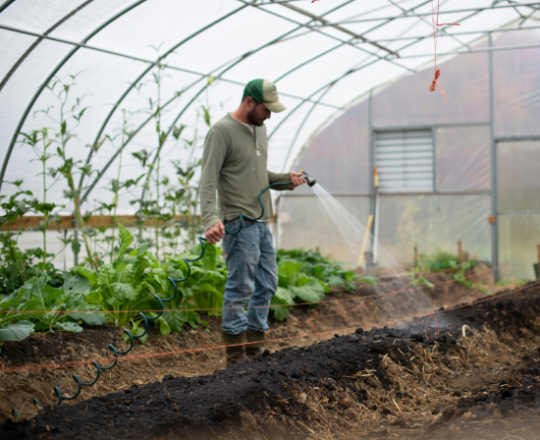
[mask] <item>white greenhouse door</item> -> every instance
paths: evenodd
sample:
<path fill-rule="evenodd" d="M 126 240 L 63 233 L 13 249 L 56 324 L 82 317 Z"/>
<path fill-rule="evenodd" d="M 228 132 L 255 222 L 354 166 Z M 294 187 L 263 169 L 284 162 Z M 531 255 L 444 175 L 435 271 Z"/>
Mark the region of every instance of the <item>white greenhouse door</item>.
<path fill-rule="evenodd" d="M 500 277 L 504 279 L 521 279 L 530 280 L 535 278 L 533 264 L 537 262 L 537 247 L 540 243 L 540 173 L 537 168 L 540 161 L 540 140 L 497 142 L 497 211 Z"/>

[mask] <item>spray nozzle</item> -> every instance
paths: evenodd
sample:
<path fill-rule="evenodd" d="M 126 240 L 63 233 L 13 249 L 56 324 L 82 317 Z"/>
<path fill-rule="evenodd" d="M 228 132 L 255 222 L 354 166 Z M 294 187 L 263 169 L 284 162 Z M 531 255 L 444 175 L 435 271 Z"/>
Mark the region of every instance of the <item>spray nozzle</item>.
<path fill-rule="evenodd" d="M 303 170 L 301 170 L 302 175 L 299 177 L 304 178 L 305 178 L 308 185 L 308 186 L 312 187 L 317 183 L 315 178 L 311 176 Z"/>

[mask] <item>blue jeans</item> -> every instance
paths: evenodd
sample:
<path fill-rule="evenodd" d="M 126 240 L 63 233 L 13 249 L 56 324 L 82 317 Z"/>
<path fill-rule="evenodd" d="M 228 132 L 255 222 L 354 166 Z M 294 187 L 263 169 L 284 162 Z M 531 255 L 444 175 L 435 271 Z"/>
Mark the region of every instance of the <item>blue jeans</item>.
<path fill-rule="evenodd" d="M 225 332 L 236 336 L 246 330 L 264 332 L 268 330 L 267 319 L 271 300 L 277 289 L 278 281 L 276 256 L 272 240 L 272 236 L 267 222 L 244 222 L 244 226 L 238 235 L 233 235 L 226 233 L 223 239 L 223 249 L 228 270 L 228 276 L 224 292 L 223 321 L 222 327 Z M 225 229 L 232 231 L 238 230 L 240 223 L 239 218 L 225 222 Z M 243 311 L 248 305 L 247 316 Z"/>

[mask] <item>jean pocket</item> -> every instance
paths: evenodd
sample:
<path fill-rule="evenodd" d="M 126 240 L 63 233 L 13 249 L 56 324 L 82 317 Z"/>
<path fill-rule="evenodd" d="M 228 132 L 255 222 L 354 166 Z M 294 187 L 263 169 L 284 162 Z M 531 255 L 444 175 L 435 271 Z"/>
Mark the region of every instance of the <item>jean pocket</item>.
<path fill-rule="evenodd" d="M 257 223 L 258 222 L 251 222 L 244 220 L 243 223 L 243 228 L 241 229 L 248 230 L 249 230 L 253 228 Z"/>

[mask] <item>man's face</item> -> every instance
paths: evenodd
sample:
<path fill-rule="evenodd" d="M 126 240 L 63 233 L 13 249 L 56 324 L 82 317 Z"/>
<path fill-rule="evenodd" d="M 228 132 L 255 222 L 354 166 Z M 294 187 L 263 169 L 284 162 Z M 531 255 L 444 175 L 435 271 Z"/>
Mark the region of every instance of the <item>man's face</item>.
<path fill-rule="evenodd" d="M 270 118 L 271 114 L 270 110 L 269 110 L 261 103 L 256 102 L 252 101 L 253 106 L 247 115 L 248 122 L 252 125 L 259 126 L 263 125 L 265 120 Z"/>

